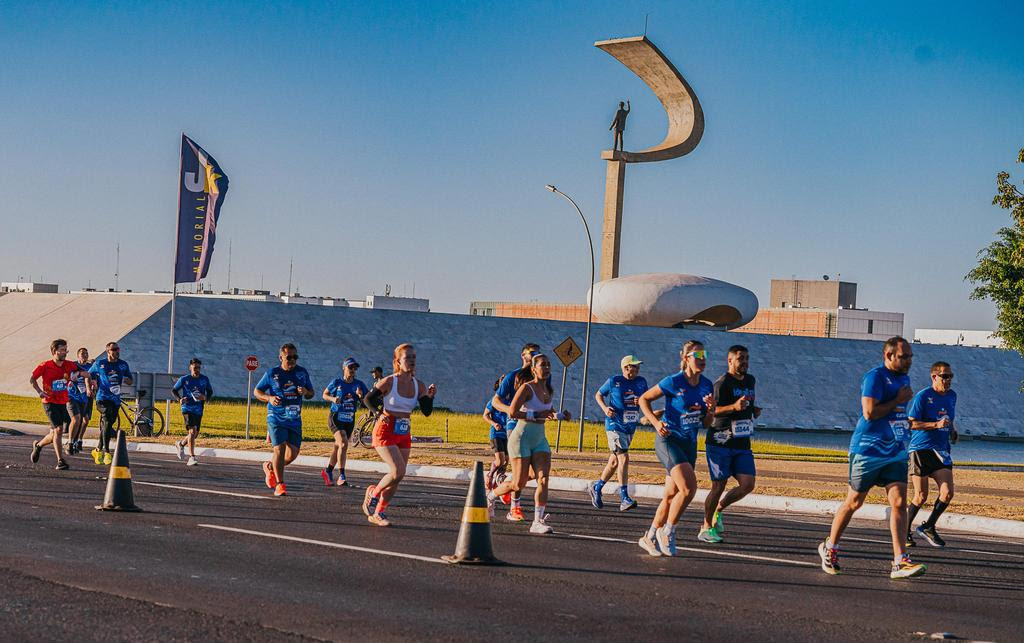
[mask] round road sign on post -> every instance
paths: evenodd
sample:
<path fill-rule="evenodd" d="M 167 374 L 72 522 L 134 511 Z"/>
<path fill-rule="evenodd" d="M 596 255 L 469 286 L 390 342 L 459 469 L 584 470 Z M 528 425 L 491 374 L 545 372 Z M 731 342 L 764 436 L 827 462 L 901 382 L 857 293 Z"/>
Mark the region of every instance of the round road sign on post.
<path fill-rule="evenodd" d="M 260 364 L 257 356 L 251 355 L 246 358 L 244 363 L 245 367 L 248 371 L 254 371 L 258 369 Z"/>

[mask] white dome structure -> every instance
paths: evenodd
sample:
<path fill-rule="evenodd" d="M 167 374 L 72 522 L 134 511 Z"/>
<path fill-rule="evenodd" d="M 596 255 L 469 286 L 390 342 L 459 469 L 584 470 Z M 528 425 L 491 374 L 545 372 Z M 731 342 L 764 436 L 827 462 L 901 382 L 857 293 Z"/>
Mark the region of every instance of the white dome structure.
<path fill-rule="evenodd" d="M 598 322 L 671 328 L 698 325 L 729 329 L 741 327 L 753 319 L 758 309 L 758 299 L 754 293 L 744 288 L 722 281 L 701 276 L 669 273 L 647 273 L 611 279 L 596 283 L 593 288 L 593 313 Z"/>

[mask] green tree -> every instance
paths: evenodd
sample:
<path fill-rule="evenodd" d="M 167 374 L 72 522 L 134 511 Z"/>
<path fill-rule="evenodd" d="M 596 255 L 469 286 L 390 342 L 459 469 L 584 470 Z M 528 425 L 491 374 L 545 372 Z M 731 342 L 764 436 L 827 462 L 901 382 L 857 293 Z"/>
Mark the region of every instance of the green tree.
<path fill-rule="evenodd" d="M 987 299 L 993 301 L 997 308 L 996 320 L 998 325 L 994 335 L 1002 339 L 1008 348 L 1015 350 L 1024 355 L 1024 194 L 1010 180 L 1010 173 L 1001 170 L 997 175 L 997 192 L 993 199 L 993 204 L 1010 211 L 1013 222 L 1012 226 L 1001 228 L 997 233 L 997 239 L 978 253 L 978 265 L 964 277 L 975 286 L 970 298 L 976 300 Z M 1024 149 L 1020 149 L 1017 163 L 1024 163 Z"/>

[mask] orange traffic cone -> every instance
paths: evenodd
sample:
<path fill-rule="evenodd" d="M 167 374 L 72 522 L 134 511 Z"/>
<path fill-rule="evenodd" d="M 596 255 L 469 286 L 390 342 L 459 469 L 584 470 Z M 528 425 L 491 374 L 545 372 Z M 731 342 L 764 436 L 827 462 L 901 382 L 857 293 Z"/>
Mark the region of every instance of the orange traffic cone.
<path fill-rule="evenodd" d="M 491 535 L 482 462 L 477 461 L 472 474 L 463 512 L 461 527 L 454 555 L 442 557 L 446 562 L 458 564 L 505 565 L 493 555 L 491 540 Z"/>
<path fill-rule="evenodd" d="M 126 441 L 124 431 L 118 430 L 116 444 L 111 466 L 109 471 L 106 490 L 103 504 L 94 508 L 98 510 L 137 512 L 142 510 L 134 504 L 130 470 L 128 461 Z"/>

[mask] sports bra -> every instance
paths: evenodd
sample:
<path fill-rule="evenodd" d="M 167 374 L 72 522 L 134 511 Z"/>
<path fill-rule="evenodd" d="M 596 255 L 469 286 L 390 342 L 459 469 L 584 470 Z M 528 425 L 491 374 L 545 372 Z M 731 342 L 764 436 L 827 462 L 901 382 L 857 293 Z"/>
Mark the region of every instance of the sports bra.
<path fill-rule="evenodd" d="M 530 385 L 532 396 L 521 406 L 522 410 L 535 412 L 552 410 L 553 406 L 552 404 L 553 398 L 547 402 L 543 402 L 532 384 Z"/>
<path fill-rule="evenodd" d="M 418 402 L 418 382 L 415 377 L 413 378 L 414 388 L 414 393 L 412 397 L 407 398 L 400 395 L 398 391 L 398 379 L 396 376 L 392 381 L 391 391 L 384 398 L 383 408 L 385 412 L 411 414 Z"/>

